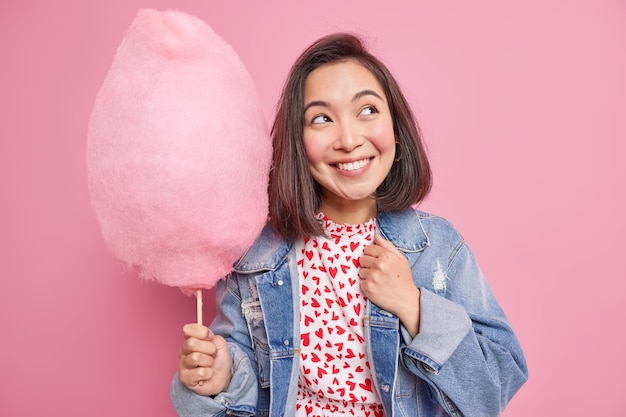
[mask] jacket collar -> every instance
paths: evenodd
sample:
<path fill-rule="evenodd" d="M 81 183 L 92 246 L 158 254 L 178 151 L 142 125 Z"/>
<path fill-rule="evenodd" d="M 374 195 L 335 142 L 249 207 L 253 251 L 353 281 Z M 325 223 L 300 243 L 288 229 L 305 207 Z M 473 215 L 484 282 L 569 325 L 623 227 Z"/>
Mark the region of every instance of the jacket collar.
<path fill-rule="evenodd" d="M 413 209 L 409 209 L 401 212 L 388 212 L 380 211 L 376 219 L 378 232 L 386 239 L 390 241 L 402 252 L 420 252 L 430 245 L 430 241 L 417 211 Z"/>
<path fill-rule="evenodd" d="M 386 239 L 392 242 L 400 251 L 409 253 L 420 252 L 430 245 L 430 242 L 417 211 L 412 209 L 399 212 L 389 212 L 379 211 L 376 221 L 378 232 Z M 259 237 L 243 256 L 235 264 L 233 268 L 235 272 L 247 274 L 257 272 L 275 270 L 283 263 L 287 261 L 289 252 L 293 246 L 293 240 L 286 240 L 276 233 L 270 226 L 266 224 Z"/>

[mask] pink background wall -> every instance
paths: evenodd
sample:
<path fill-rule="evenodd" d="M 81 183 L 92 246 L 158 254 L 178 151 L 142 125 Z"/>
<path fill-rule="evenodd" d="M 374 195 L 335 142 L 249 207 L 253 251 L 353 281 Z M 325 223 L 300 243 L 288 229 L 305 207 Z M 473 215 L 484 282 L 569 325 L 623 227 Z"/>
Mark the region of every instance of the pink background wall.
<path fill-rule="evenodd" d="M 434 166 L 435 187 L 424 208 L 450 218 L 466 236 L 521 339 L 530 367 L 530 380 L 513 400 L 504 416 L 624 416 L 624 304 L 625 165 L 626 115 L 626 5 L 619 0 L 501 2 L 363 1 L 320 0 L 316 2 L 193 0 L 166 1 L 2 0 L 0 7 L 0 405 L 0 416 L 15 416 L 175 416 L 167 390 L 176 365 L 182 325 L 195 319 L 194 301 L 175 289 L 141 281 L 111 258 L 104 246 L 87 194 L 85 156 L 86 128 L 93 101 L 124 33 L 140 7 L 177 8 L 199 16 L 236 49 L 255 80 L 269 120 L 288 66 L 305 45 L 331 30 L 354 30 L 370 38 L 374 51 L 393 69 L 421 121 Z"/>

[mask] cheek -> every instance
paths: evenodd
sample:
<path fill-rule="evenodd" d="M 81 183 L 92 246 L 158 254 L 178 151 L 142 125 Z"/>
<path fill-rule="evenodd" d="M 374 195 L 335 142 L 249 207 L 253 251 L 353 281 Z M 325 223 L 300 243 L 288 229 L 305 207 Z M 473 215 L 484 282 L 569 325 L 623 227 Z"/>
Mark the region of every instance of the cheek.
<path fill-rule="evenodd" d="M 370 140 L 375 146 L 381 154 L 386 154 L 390 153 L 395 154 L 395 135 L 393 129 L 392 123 L 381 123 L 381 124 L 374 126 L 370 132 Z"/>
<path fill-rule="evenodd" d="M 314 165 L 322 161 L 323 157 L 323 148 L 320 140 L 316 140 L 315 135 L 310 135 L 305 134 L 303 138 L 303 142 L 305 150 L 309 163 Z"/>

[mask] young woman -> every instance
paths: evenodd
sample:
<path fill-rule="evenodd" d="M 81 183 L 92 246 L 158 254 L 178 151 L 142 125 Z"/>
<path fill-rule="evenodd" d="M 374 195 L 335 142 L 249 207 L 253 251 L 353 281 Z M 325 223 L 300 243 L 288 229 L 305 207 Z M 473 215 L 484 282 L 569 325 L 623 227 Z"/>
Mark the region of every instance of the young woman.
<path fill-rule="evenodd" d="M 260 237 L 217 288 L 218 314 L 209 328 L 193 324 L 184 327 L 185 341 L 179 353 L 179 370 L 171 386 L 172 403 L 180 416 L 240 415 L 245 416 L 498 416 L 527 378 L 527 368 L 519 343 L 463 238 L 447 220 L 413 209 L 431 190 L 431 172 L 413 113 L 388 69 L 366 50 L 357 36 L 335 33 L 314 43 L 296 61 L 285 84 L 272 132 L 274 151 L 269 189 L 270 219 Z"/>

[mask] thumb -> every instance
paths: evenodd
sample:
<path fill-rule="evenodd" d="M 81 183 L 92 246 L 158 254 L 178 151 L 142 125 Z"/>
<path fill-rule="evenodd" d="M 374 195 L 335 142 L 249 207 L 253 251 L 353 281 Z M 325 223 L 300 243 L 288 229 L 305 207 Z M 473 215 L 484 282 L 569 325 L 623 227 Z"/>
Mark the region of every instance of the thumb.
<path fill-rule="evenodd" d="M 209 328 L 207 328 L 206 338 L 204 339 L 211 341 L 214 339 L 215 335 L 211 329 Z"/>
<path fill-rule="evenodd" d="M 208 332 L 206 337 L 205 340 L 211 341 L 215 346 L 218 351 L 222 349 L 228 349 L 228 344 L 224 337 L 215 334 L 211 329 L 207 328 Z"/>
<path fill-rule="evenodd" d="M 217 335 L 213 335 L 212 338 L 211 338 L 217 349 L 218 350 L 224 349 L 228 349 L 228 344 L 225 339 L 221 336 Z"/>
<path fill-rule="evenodd" d="M 213 342 L 218 350 L 225 348 L 228 348 L 228 344 L 224 337 L 217 335 L 210 329 L 208 329 L 208 333 L 206 339 L 207 340 Z"/>

